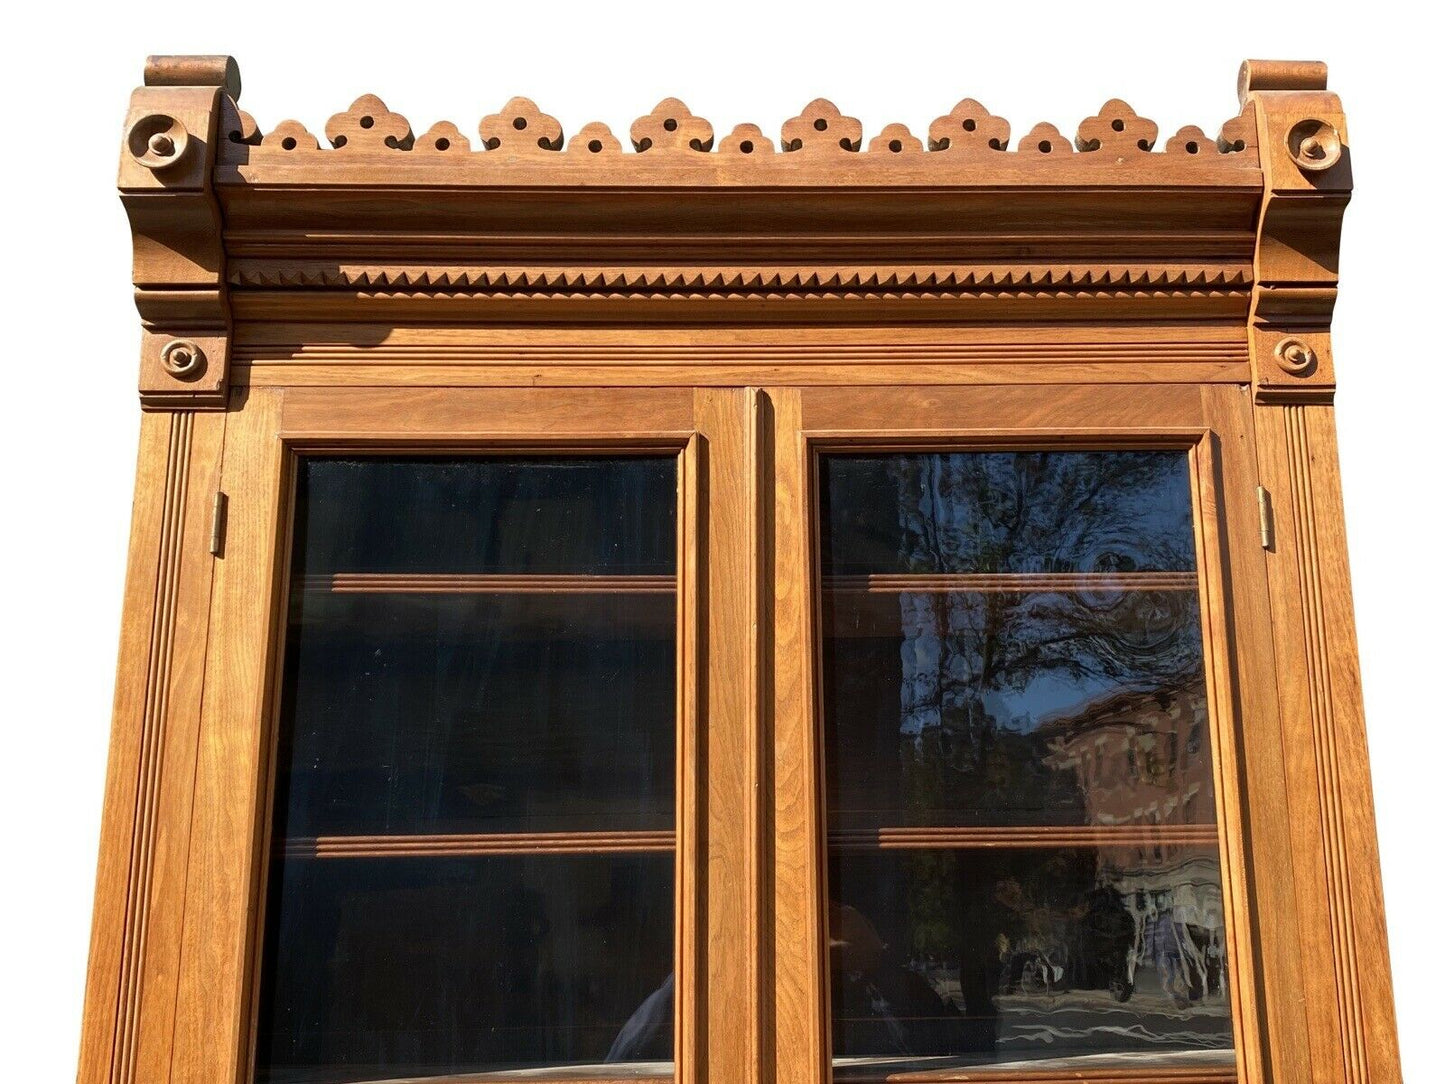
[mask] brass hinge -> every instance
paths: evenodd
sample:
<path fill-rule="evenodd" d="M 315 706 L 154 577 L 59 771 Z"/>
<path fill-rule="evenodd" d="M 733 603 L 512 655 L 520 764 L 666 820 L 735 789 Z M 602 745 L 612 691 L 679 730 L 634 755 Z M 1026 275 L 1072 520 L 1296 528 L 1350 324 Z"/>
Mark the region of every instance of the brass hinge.
<path fill-rule="evenodd" d="M 1274 521 L 1270 496 L 1269 492 L 1261 485 L 1257 487 L 1257 495 L 1259 511 L 1259 522 L 1261 545 L 1265 550 L 1272 550 L 1274 545 Z"/>
<path fill-rule="evenodd" d="M 213 503 L 209 551 L 214 556 L 219 557 L 222 553 L 224 545 L 227 505 L 227 497 L 223 492 L 217 491 Z"/>

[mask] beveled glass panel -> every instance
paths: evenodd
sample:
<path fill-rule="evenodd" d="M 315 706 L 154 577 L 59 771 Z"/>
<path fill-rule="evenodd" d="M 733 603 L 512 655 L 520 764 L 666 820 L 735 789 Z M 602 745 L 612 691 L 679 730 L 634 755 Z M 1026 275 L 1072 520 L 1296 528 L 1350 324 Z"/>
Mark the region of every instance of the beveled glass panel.
<path fill-rule="evenodd" d="M 1218 856 L 1212 847 L 1143 844 L 1047 849 L 856 851 L 835 853 L 830 863 L 830 938 L 834 1041 L 839 1077 L 915 1068 L 1061 1061 L 1075 1068 L 1140 1059 L 1149 1066 L 1234 1063 Z"/>
<path fill-rule="evenodd" d="M 307 459 L 299 464 L 292 580 L 278 724 L 270 876 L 257 1024 L 256 1079 L 270 1084 L 318 1084 L 501 1073 L 628 1076 L 668 1074 L 672 1065 L 677 661 L 676 458 L 669 456 L 612 457 Z"/>
<path fill-rule="evenodd" d="M 822 717 L 830 857 L 829 876 L 834 1053 L 840 1077 L 978 1065 L 1070 1072 L 1099 1067 L 1234 1064 L 1214 789 L 1188 456 L 1182 452 L 964 452 L 824 456 L 820 465 Z"/>
<path fill-rule="evenodd" d="M 672 854 L 516 856 L 452 858 L 288 858 L 274 873 L 268 968 L 261 992 L 257 1080 L 263 1084 L 327 1084 L 548 1067 L 567 1070 L 595 1064 L 603 1077 L 664 1072 L 672 1055 Z"/>

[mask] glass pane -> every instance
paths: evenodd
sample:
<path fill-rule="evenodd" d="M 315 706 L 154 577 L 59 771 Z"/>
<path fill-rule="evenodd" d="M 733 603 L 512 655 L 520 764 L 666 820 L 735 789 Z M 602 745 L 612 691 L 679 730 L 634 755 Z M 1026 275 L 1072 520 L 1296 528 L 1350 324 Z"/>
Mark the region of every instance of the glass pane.
<path fill-rule="evenodd" d="M 283 705 L 283 742 L 290 750 L 278 777 L 286 832 L 307 837 L 351 833 L 671 829 L 674 809 L 675 607 L 673 594 L 332 594 L 308 591 L 302 595 L 290 644 L 288 699 Z"/>
<path fill-rule="evenodd" d="M 1231 1021 L 1218 859 L 1211 848 L 1142 845 L 1093 848 L 877 851 L 836 853 L 830 864 L 830 945 L 835 1052 L 842 1066 L 900 1069 L 1053 1059 L 1089 1059 L 1117 1064 L 1121 1055 L 1149 1054 L 1149 1065 L 1232 1063 Z"/>
<path fill-rule="evenodd" d="M 283 862 L 277 876 L 280 921 L 272 926 L 271 974 L 262 1010 L 259 1081 L 348 1082 L 431 1076 L 475 1070 L 596 1065 L 604 1076 L 627 1075 L 672 1059 L 672 855 L 628 856 L 556 855 L 449 858 L 295 859 Z"/>
<path fill-rule="evenodd" d="M 278 735 L 271 874 L 259 1011 L 256 1079 L 267 1084 L 319 1084 L 502 1072 L 655 1076 L 671 1072 L 675 792 L 676 634 L 676 460 L 652 457 L 304 459 L 299 467 L 292 583 Z"/>
<path fill-rule="evenodd" d="M 463 459 L 424 458 L 308 459 L 302 463 L 298 507 L 307 541 L 294 566 L 308 573 L 358 572 L 543 573 L 676 573 L 675 464 L 672 457 Z"/>
<path fill-rule="evenodd" d="M 821 465 L 824 575 L 871 573 L 1193 571 L 1195 563 L 1187 457 L 1177 452 L 992 453 L 826 456 Z"/>
<path fill-rule="evenodd" d="M 864 829 L 879 823 L 905 825 L 1024 825 L 1153 822 L 1208 824 L 1214 822 L 1214 794 L 1197 597 L 1194 591 L 1097 591 L 1071 592 L 829 592 L 825 597 L 824 719 L 830 751 L 827 764 L 831 826 Z"/>
<path fill-rule="evenodd" d="M 1027 1066 L 1066 1069 L 1144 1061 L 1147 1066 L 1232 1060 L 1214 792 L 1187 454 L 1180 452 L 989 452 L 825 456 L 821 463 L 822 703 L 829 833 L 834 1039 L 840 1074 L 893 1064 Z"/>

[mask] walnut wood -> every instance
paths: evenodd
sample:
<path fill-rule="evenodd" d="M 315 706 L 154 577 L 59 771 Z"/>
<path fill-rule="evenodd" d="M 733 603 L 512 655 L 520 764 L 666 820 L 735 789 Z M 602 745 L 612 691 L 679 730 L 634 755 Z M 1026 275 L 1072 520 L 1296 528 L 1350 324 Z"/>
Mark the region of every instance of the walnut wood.
<path fill-rule="evenodd" d="M 319 124 L 258 124 L 239 107 L 240 75 L 228 57 L 152 57 L 130 104 L 117 180 L 134 239 L 133 287 L 141 325 L 141 446 L 79 1074 L 80 1084 L 209 1084 L 249 1080 L 268 861 L 277 665 L 284 647 L 293 469 L 300 454 L 677 454 L 680 573 L 674 578 L 341 573 L 300 584 L 327 593 L 676 593 L 678 641 L 677 832 L 302 840 L 295 855 L 673 851 L 677 878 L 675 1080 L 682 1084 L 830 1080 L 827 847 L 817 669 L 826 592 L 1077 590 L 1198 591 L 1219 825 L 877 830 L 833 834 L 839 847 L 1218 845 L 1237 1066 L 887 1072 L 876 1079 L 1189 1084 L 1399 1084 L 1399 1073 L 1335 455 L 1330 324 L 1338 282 L 1339 228 L 1352 184 L 1348 127 L 1320 62 L 1247 61 L 1238 117 L 1168 133 L 1117 98 L 1067 124 L 1012 125 L 970 97 L 875 132 L 822 98 L 778 123 L 721 130 L 669 97 L 635 120 L 568 132 L 539 105 L 517 97 L 475 123 L 440 122 L 422 132 L 370 94 Z M 824 451 L 1167 448 L 1188 452 L 1193 484 L 1198 573 L 818 577 L 815 461 Z M 210 510 L 219 489 L 229 510 L 221 553 L 210 553 Z M 1274 507 L 1274 545 L 1260 548 L 1256 486 Z"/>

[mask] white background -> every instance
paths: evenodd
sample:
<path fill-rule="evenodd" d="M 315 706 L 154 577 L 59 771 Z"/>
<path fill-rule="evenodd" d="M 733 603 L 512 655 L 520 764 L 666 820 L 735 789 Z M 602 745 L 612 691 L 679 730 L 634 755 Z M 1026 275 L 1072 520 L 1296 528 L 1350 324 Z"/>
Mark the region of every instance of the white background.
<path fill-rule="evenodd" d="M 1236 111 L 1235 72 L 1242 57 L 1326 59 L 1349 119 L 1357 193 L 1347 215 L 1335 333 L 1340 443 L 1405 1078 L 1437 1080 L 1438 1006 L 1445 989 L 1439 830 L 1445 781 L 1442 627 L 1445 617 L 1441 460 L 1445 434 L 1437 275 L 1445 260 L 1441 234 L 1440 57 L 1420 7 L 1233 4 L 1005 3 L 971 5 L 723 3 L 651 5 L 479 4 L 125 3 L 89 10 L 55 1 L 10 8 L 4 42 L 3 229 L 0 246 L 5 326 L 3 442 L 1 687 L 0 1078 L 37 1084 L 74 1078 L 139 411 L 136 400 L 138 320 L 130 300 L 128 228 L 113 189 L 123 114 L 147 53 L 232 53 L 242 63 L 244 105 L 266 130 L 293 116 L 318 133 L 360 93 L 376 92 L 420 132 L 442 118 L 466 131 L 516 93 L 532 97 L 570 132 L 596 118 L 620 133 L 664 96 L 680 96 L 723 135 L 738 121 L 757 121 L 774 139 L 781 122 L 819 94 L 865 121 L 865 139 L 899 119 L 918 134 L 962 97 L 973 96 L 1012 121 L 1016 138 L 1041 119 L 1068 133 L 1107 98 L 1119 95 L 1160 125 L 1161 141 L 1188 122 L 1212 132 Z"/>

